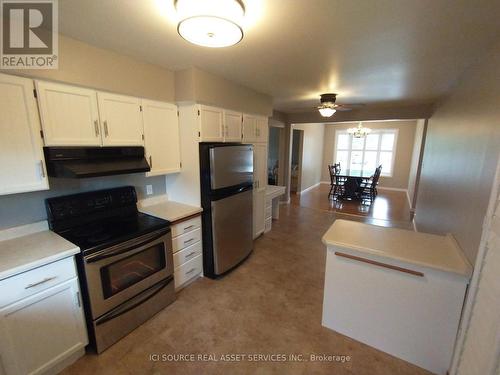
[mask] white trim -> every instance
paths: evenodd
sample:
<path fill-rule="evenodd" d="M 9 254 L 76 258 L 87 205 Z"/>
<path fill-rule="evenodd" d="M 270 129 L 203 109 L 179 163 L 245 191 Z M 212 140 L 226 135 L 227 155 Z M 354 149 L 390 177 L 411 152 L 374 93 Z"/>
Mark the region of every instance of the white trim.
<path fill-rule="evenodd" d="M 381 185 L 377 186 L 377 189 L 390 191 L 394 191 L 407 192 L 407 189 L 399 188 L 388 187 L 380 186 Z"/>
<path fill-rule="evenodd" d="M 332 183 L 329 181 L 320 181 L 320 184 L 326 184 L 330 185 Z"/>
<path fill-rule="evenodd" d="M 409 206 L 410 212 L 412 209 L 412 205 L 411 200 L 410 198 L 408 188 L 406 191 L 406 194 Z"/>
<path fill-rule="evenodd" d="M 280 199 L 279 203 L 280 205 L 289 204 L 291 200 L 289 197 L 286 201 L 281 201 Z"/>
<path fill-rule="evenodd" d="M 320 182 L 317 183 L 299 192 L 297 192 L 298 195 L 302 194 L 320 185 L 322 183 Z"/>
<path fill-rule="evenodd" d="M 47 220 L 41 221 L 24 225 L 8 228 L 0 230 L 0 241 L 4 241 L 36 233 L 44 231 L 49 229 Z"/>

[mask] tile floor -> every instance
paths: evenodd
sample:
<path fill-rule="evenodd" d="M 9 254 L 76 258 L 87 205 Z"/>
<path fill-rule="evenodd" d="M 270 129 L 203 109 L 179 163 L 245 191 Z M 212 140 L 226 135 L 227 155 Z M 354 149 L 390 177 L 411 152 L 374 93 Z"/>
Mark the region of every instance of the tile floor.
<path fill-rule="evenodd" d="M 287 374 L 385 375 L 394 374 L 429 375 L 426 371 L 341 335 L 321 326 L 325 252 L 321 237 L 336 218 L 335 213 L 296 205 L 283 205 L 279 221 L 273 222 L 273 230 L 255 241 L 254 251 L 245 263 L 220 280 L 201 278 L 179 293 L 175 302 L 101 355 L 87 355 L 65 370 L 64 374 Z M 328 354 L 350 356 L 351 360 L 346 362 L 292 361 L 254 361 L 220 361 L 221 354 L 302 354 L 306 359 L 311 354 Z M 159 360 L 150 360 L 150 354 L 199 354 L 214 355 L 219 362 Z"/>

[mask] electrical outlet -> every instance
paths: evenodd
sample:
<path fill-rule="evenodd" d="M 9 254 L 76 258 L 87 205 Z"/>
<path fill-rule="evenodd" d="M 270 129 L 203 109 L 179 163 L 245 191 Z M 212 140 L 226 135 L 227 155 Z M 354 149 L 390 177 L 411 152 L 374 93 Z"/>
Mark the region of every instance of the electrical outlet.
<path fill-rule="evenodd" d="M 153 193 L 153 186 L 151 185 L 146 185 L 146 194 L 148 195 L 152 195 Z"/>

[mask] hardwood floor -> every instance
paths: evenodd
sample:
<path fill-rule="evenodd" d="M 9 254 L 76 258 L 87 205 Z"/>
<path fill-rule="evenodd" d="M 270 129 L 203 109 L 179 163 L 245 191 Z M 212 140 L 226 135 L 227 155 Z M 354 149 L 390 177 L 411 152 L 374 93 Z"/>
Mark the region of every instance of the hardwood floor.
<path fill-rule="evenodd" d="M 339 217 L 381 226 L 396 227 L 407 229 L 413 229 L 410 217 L 410 209 L 408 199 L 406 193 L 399 191 L 379 190 L 379 194 L 371 205 L 363 205 L 356 201 L 328 199 L 328 193 L 331 185 L 325 184 L 320 185 L 300 195 L 294 194 L 291 195 L 291 204 L 293 205 L 337 213 L 337 217 Z"/>
<path fill-rule="evenodd" d="M 315 209 L 295 204 L 280 206 L 280 219 L 273 222 L 272 230 L 255 241 L 253 253 L 244 263 L 223 278 L 216 280 L 201 278 L 179 293 L 175 302 L 100 355 L 87 355 L 65 370 L 63 374 L 111 374 L 116 375 L 151 374 L 296 374 L 377 375 L 430 375 L 429 372 L 321 326 L 326 250 L 320 239 L 339 214 L 334 211 Z M 311 360 L 310 354 L 348 356 L 343 361 Z M 221 360 L 221 354 L 246 354 L 245 359 Z M 269 359 L 272 354 L 285 355 L 285 360 Z M 302 355 L 303 360 L 290 360 L 290 354 Z M 261 355 L 250 360 L 248 355 Z M 207 355 L 203 360 L 199 355 Z"/>

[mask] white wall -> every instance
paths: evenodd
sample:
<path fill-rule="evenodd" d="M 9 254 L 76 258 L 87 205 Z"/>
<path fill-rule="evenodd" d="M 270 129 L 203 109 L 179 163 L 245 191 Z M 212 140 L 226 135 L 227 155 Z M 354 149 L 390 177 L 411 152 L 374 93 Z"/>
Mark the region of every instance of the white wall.
<path fill-rule="evenodd" d="M 292 129 L 304 130 L 301 177 L 300 186 L 302 191 L 320 182 L 321 182 L 323 159 L 324 128 L 324 124 L 303 124 L 297 125 L 293 124 Z"/>
<path fill-rule="evenodd" d="M 471 67 L 452 91 L 451 95 L 438 106 L 435 113 L 428 121 L 424 156 L 418 194 L 415 221 L 419 231 L 438 233 L 452 233 L 455 237 L 470 261 L 474 263 L 481 237 L 483 221 L 487 207 L 500 147 L 500 78 L 500 45 L 497 44 L 490 54 L 475 66 Z"/>

